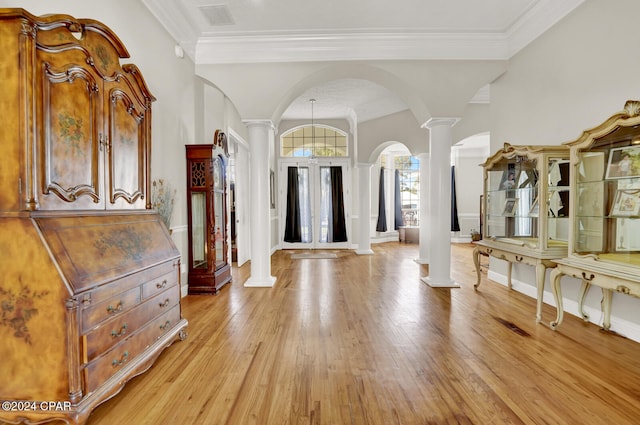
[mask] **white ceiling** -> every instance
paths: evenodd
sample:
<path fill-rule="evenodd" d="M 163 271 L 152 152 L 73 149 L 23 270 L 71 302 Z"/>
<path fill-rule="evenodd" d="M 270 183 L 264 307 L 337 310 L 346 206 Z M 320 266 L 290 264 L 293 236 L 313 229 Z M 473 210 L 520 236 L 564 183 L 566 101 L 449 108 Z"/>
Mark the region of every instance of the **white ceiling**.
<path fill-rule="evenodd" d="M 177 43 L 196 64 L 362 60 L 436 60 L 440 59 L 505 60 L 509 58 L 581 4 L 585 0 L 410 0 L 283 0 L 141 0 L 174 38 Z M 342 79 L 312 88 L 295 100 L 284 114 L 283 119 L 309 118 L 311 111 L 309 99 L 315 98 L 314 115 L 319 118 L 353 118 L 360 122 L 408 109 L 397 96 L 377 84 L 357 79 Z M 478 101 L 488 101 L 488 92 L 485 87 L 477 96 Z"/>

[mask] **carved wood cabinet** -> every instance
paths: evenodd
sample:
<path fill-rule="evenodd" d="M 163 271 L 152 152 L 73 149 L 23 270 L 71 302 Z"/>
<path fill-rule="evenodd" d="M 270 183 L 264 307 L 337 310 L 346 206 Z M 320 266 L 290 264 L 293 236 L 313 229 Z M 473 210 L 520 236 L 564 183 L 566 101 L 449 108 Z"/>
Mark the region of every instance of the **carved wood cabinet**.
<path fill-rule="evenodd" d="M 0 9 L 0 33 L 2 88 L 0 95 L 0 159 L 0 267 L 2 274 L 0 281 L 0 400 L 56 401 L 62 403 L 63 409 L 0 409 L 0 423 L 38 423 L 58 419 L 71 423 L 84 423 L 95 406 L 116 394 L 128 380 L 148 369 L 163 350 L 177 339 L 186 337 L 187 321 L 181 317 L 179 272 L 180 255 L 150 200 L 151 104 L 154 100 L 136 66 L 119 64 L 130 55 L 114 33 L 98 21 L 61 15 L 35 16 L 22 9 Z"/>
<path fill-rule="evenodd" d="M 187 200 L 189 235 L 189 255 L 188 290 L 190 294 L 216 294 L 222 286 L 231 281 L 231 276 L 228 253 L 226 170 L 227 157 L 226 148 L 226 140 L 222 132 L 216 132 L 215 144 L 186 145 L 187 173 Z"/>

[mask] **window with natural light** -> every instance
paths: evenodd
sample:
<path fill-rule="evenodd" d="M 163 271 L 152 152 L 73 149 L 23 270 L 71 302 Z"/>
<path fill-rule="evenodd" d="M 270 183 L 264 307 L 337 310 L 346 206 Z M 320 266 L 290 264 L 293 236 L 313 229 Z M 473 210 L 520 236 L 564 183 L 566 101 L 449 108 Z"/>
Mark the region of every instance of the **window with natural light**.
<path fill-rule="evenodd" d="M 420 185 L 419 174 L 419 160 L 413 156 L 395 156 L 394 161 L 395 167 L 399 172 L 399 179 L 401 206 L 404 224 L 406 226 L 419 226 Z"/>
<path fill-rule="evenodd" d="M 281 153 L 281 157 L 348 157 L 348 147 L 347 134 L 339 130 L 334 128 L 315 125 L 309 125 L 293 129 L 283 134 L 280 141 Z"/>

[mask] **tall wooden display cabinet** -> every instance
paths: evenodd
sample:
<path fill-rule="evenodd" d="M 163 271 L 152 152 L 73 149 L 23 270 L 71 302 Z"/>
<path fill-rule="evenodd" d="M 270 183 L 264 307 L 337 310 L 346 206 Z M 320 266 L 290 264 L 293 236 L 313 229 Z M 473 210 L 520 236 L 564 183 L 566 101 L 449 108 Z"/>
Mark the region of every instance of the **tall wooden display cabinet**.
<path fill-rule="evenodd" d="M 189 235 L 189 255 L 188 288 L 189 294 L 216 294 L 222 286 L 231 281 L 230 265 L 228 260 L 227 199 L 226 167 L 228 160 L 228 153 L 225 134 L 217 130 L 212 144 L 186 145 L 187 173 L 187 199 Z"/>
<path fill-rule="evenodd" d="M 130 57 L 118 37 L 100 22 L 63 15 L 34 16 L 21 8 L 0 10 L 0 71 L 2 78 L 0 97 L 0 271 L 0 400 L 6 401 L 0 411 L 0 423 L 41 423 L 53 420 L 83 424 L 96 406 L 116 394 L 129 379 L 147 370 L 169 344 L 186 336 L 187 321 L 181 317 L 179 271 L 181 257 L 159 215 L 150 208 L 151 106 L 153 99 L 136 65 L 120 65 L 120 58 Z M 58 402 L 54 407 L 43 402 Z"/>

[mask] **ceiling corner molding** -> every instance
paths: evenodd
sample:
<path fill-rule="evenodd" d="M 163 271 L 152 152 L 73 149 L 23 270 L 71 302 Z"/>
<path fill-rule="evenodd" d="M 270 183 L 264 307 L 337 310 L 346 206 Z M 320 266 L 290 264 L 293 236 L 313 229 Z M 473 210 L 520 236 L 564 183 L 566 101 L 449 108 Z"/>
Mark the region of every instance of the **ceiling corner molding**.
<path fill-rule="evenodd" d="M 311 34 L 301 33 L 284 35 L 218 36 L 203 36 L 197 42 L 195 58 L 196 64 L 214 64 L 327 61 L 374 60 L 508 60 L 508 40 L 503 34 L 485 33 L 454 34 L 450 33 L 383 33 Z"/>
<path fill-rule="evenodd" d="M 513 56 L 538 37 L 586 1 L 584 0 L 541 0 L 532 8 L 511 28 L 506 33 L 509 42 L 508 53 L 509 58 Z"/>
<path fill-rule="evenodd" d="M 174 39 L 191 59 L 195 60 L 195 53 L 196 43 L 199 36 L 197 29 L 193 27 L 183 11 L 180 7 L 178 2 L 160 2 L 152 0 L 142 0 L 143 4 Z"/>

